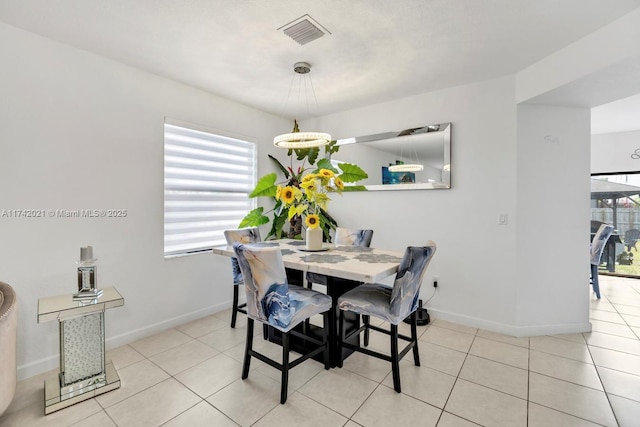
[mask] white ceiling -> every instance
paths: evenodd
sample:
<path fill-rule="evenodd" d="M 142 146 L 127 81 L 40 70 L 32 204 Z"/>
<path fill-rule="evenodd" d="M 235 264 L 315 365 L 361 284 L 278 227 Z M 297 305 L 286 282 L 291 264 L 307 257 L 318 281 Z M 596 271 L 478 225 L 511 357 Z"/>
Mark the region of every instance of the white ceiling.
<path fill-rule="evenodd" d="M 640 0 L 464 0 L 95 0 L 0 0 L 0 21 L 205 90 L 278 115 L 301 118 L 325 114 L 515 73 L 640 6 Z M 307 13 L 331 33 L 302 47 L 277 29 Z M 296 99 L 297 89 L 288 95 L 293 79 L 293 63 L 307 60 L 312 66 L 311 74 L 317 102 L 310 96 L 310 106 L 307 112 Z"/>

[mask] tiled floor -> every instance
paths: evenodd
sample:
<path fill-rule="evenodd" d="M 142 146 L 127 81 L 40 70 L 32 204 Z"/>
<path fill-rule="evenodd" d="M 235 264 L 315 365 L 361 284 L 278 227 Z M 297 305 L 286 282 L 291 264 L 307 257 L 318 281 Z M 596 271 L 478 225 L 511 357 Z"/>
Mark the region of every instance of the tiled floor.
<path fill-rule="evenodd" d="M 253 359 L 249 380 L 241 381 L 240 376 L 246 320 L 242 320 L 236 330 L 229 329 L 229 312 L 219 313 L 114 350 L 109 355 L 118 369 L 123 384 L 121 388 L 47 416 L 43 415 L 43 375 L 20 382 L 14 402 L 0 420 L 0 426 L 170 426 L 382 426 L 596 426 L 639 426 L 640 419 L 640 280 L 601 277 L 602 299 L 591 301 L 592 333 L 524 338 L 509 337 L 435 319 L 429 326 L 419 328 L 422 367 L 414 367 L 409 353 L 401 367 L 403 394 L 393 392 L 390 368 L 386 362 L 357 354 L 347 359 L 343 369 L 324 370 L 319 362 L 307 361 L 292 370 L 289 387 L 289 399 L 285 405 L 279 405 L 279 376 L 276 370 Z M 258 338 L 259 347 L 268 354 L 279 355 L 279 348 Z M 382 349 L 387 348 L 386 337 L 373 335 L 370 346 Z"/>

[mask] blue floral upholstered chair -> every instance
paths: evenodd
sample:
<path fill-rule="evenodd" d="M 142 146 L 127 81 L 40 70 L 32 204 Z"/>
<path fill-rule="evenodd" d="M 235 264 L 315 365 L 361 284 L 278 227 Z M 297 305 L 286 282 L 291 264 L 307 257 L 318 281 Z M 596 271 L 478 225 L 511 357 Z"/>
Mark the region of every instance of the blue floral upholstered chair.
<path fill-rule="evenodd" d="M 364 284 L 343 294 L 338 300 L 339 316 L 339 333 L 340 337 L 338 354 L 342 354 L 342 347 L 350 349 L 391 362 L 394 387 L 397 393 L 401 393 L 399 362 L 409 350 L 413 348 L 414 364 L 420 366 L 417 333 L 417 320 L 416 313 L 420 288 L 427 267 L 436 251 L 436 242 L 430 241 L 423 247 L 408 247 L 402 259 L 392 287 L 383 284 L 373 283 Z M 383 354 L 348 342 L 349 338 L 369 329 L 390 335 L 391 348 L 390 355 Z M 349 311 L 365 316 L 373 316 L 390 323 L 389 330 L 366 323 L 358 329 L 345 336 L 344 325 L 344 311 Z M 411 322 L 411 337 L 398 334 L 398 324 L 410 316 Z M 399 352 L 398 346 L 398 338 L 410 343 Z M 342 359 L 337 365 L 342 368 Z"/>
<path fill-rule="evenodd" d="M 251 357 L 255 357 L 282 372 L 280 403 L 285 403 L 287 399 L 288 371 L 307 359 L 322 353 L 325 369 L 329 369 L 329 346 L 328 342 L 329 330 L 329 311 L 332 305 L 332 300 L 330 296 L 299 286 L 287 285 L 286 273 L 280 249 L 276 247 L 264 247 L 234 243 L 233 245 L 244 280 L 247 300 L 246 310 L 248 319 L 246 344 L 242 374 L 242 379 L 246 379 L 249 373 Z M 253 333 L 254 321 L 258 321 L 282 332 L 282 362 L 278 363 L 253 349 Z M 292 330 L 296 326 L 311 316 L 322 313 L 324 318 L 323 339 L 321 341 Z M 291 334 L 313 345 L 311 350 L 293 361 L 289 361 L 290 339 Z"/>
<path fill-rule="evenodd" d="M 231 328 L 235 328 L 238 311 L 239 312 L 246 314 L 246 303 L 239 304 L 239 285 L 244 285 L 243 277 L 236 258 L 232 257 L 231 260 L 233 280 L 233 300 L 232 311 Z M 226 230 L 224 233 L 225 238 L 228 245 L 233 245 L 233 243 L 253 243 L 260 242 L 261 240 L 259 229 L 254 227 L 255 228 L 248 228 L 232 230 Z"/>
<path fill-rule="evenodd" d="M 597 299 L 600 299 L 600 294 L 598 276 L 598 267 L 606 244 L 614 229 L 614 227 L 606 224 L 601 224 L 591 243 L 591 253 L 590 257 L 591 271 L 591 282 Z"/>

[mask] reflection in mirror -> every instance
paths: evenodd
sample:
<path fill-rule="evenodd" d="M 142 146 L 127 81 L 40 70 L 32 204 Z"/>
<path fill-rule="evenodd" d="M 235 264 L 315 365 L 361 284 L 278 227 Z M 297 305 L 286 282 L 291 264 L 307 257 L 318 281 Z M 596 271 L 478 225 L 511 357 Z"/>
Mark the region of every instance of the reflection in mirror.
<path fill-rule="evenodd" d="M 451 122 L 397 131 L 365 136 L 341 139 L 336 142 L 341 148 L 332 158 L 332 162 L 345 162 L 357 164 L 368 173 L 369 178 L 358 183 L 366 186 L 368 190 L 394 190 L 450 188 L 450 160 Z"/>

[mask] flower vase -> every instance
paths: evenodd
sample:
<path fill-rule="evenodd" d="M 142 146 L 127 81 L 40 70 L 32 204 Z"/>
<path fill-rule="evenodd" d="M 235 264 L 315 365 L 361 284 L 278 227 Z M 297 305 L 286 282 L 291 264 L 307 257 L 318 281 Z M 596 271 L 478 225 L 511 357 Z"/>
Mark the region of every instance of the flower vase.
<path fill-rule="evenodd" d="M 321 250 L 323 241 L 323 232 L 322 228 L 318 227 L 313 229 L 309 228 L 306 229 L 306 250 Z"/>

